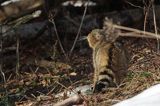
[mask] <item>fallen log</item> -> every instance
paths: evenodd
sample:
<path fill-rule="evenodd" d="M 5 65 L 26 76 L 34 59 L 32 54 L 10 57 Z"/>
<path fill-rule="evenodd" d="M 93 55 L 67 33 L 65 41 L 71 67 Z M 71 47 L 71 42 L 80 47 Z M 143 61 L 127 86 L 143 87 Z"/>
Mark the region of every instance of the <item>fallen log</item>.
<path fill-rule="evenodd" d="M 36 10 L 42 6 L 43 2 L 43 0 L 21 0 L 13 2 L 12 2 L 8 4 L 3 4 L 0 9 L 0 23 L 5 22 L 3 21 L 8 20 L 12 18 L 17 18 L 23 16 Z"/>

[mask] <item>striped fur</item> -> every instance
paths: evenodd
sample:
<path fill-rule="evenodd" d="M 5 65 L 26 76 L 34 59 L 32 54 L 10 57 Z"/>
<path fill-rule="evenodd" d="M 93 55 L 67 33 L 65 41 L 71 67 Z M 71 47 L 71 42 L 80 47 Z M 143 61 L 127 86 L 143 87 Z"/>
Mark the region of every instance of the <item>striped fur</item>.
<path fill-rule="evenodd" d="M 119 82 L 119 78 L 116 78 L 120 76 L 115 73 L 116 71 L 118 74 L 119 69 L 121 70 L 125 70 L 125 68 L 116 68 L 113 66 L 117 66 L 117 62 L 121 62 L 123 63 L 119 63 L 121 67 L 125 66 L 122 59 L 126 58 L 125 57 L 125 53 L 122 49 L 122 48 L 115 45 L 115 42 L 113 42 L 107 41 L 106 36 L 100 34 L 100 30 L 99 29 L 95 29 L 97 30 L 94 30 L 90 33 L 89 33 L 87 38 L 89 45 L 93 50 L 93 56 L 94 74 L 94 86 L 93 88 L 94 92 L 98 92 L 106 88 L 111 87 L 115 87 Z M 115 53 L 112 52 L 117 52 L 118 54 L 118 55 Z M 113 57 L 114 54 L 117 57 Z M 120 61 L 117 59 L 121 59 Z M 123 57 L 118 57 L 121 56 Z M 115 49 L 117 50 L 114 50 Z"/>

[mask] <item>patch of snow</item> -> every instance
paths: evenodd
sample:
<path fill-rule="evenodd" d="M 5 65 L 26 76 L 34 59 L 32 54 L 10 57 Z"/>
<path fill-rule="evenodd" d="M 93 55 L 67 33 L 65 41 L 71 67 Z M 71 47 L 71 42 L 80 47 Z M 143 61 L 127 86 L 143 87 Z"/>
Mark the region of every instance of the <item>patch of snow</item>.
<path fill-rule="evenodd" d="M 62 6 L 66 6 L 73 5 L 75 7 L 88 6 L 86 5 L 91 6 L 95 6 L 97 4 L 95 2 L 89 1 L 90 2 L 86 1 L 79 0 L 75 1 L 67 1 L 62 3 Z"/>
<path fill-rule="evenodd" d="M 145 90 L 141 93 L 129 99 L 123 101 L 112 106 L 160 106 L 160 84 L 156 84 L 158 85 L 155 85 Z"/>
<path fill-rule="evenodd" d="M 70 96 L 74 96 L 78 93 L 76 92 L 82 92 L 80 93 L 84 95 L 88 94 L 92 94 L 93 92 L 92 93 L 92 89 L 91 85 L 83 85 L 85 86 L 81 86 L 77 87 L 74 89 L 70 91 L 64 92 L 59 93 L 55 95 L 56 98 L 60 97 L 64 97 L 63 96 L 66 92 L 67 96 L 72 97 Z"/>

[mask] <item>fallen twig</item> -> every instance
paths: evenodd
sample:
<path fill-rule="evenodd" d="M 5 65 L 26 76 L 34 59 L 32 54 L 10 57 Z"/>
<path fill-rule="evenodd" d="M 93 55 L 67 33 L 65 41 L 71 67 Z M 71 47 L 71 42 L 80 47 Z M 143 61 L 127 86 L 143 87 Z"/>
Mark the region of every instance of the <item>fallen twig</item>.
<path fill-rule="evenodd" d="M 82 103 L 83 101 L 83 99 L 78 95 L 74 95 L 76 96 L 73 96 L 64 100 L 64 101 L 59 102 L 54 105 L 55 106 L 70 106 Z"/>

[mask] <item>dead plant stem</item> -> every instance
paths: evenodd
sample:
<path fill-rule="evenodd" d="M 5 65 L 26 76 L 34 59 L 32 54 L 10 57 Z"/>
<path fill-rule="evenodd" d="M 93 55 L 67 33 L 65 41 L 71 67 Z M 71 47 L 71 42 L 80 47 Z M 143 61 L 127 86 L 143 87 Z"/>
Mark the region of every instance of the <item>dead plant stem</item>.
<path fill-rule="evenodd" d="M 159 52 L 160 47 L 159 42 L 157 29 L 157 25 L 156 20 L 155 11 L 154 0 L 153 0 L 152 5 L 153 15 L 154 27 L 155 33 L 157 37 L 157 52 Z"/>
<path fill-rule="evenodd" d="M 0 36 L 0 70 L 1 74 L 4 84 L 6 83 L 6 79 L 5 74 L 3 71 L 3 35 L 2 31 L 3 25 L 0 25 L 0 33 L 1 31 Z"/>
<path fill-rule="evenodd" d="M 56 36 L 61 49 L 67 60 L 68 60 L 68 56 L 65 51 L 61 41 L 59 37 L 59 36 L 56 26 L 54 19 L 52 19 L 54 18 L 50 19 L 50 21 L 53 25 Z"/>
<path fill-rule="evenodd" d="M 16 66 L 16 75 L 19 76 L 19 66 L 20 68 L 19 55 L 20 55 L 19 52 L 19 48 L 20 40 L 19 42 L 20 38 L 19 40 L 19 35 L 16 30 L 17 35 L 16 33 L 16 59 L 17 57 Z"/>
<path fill-rule="evenodd" d="M 78 28 L 78 32 L 75 39 L 69 54 L 69 58 L 70 57 L 74 49 L 80 34 L 83 23 L 84 19 L 85 16 L 87 11 L 89 0 L 87 2 L 87 4 L 84 10 L 84 11 L 80 25 L 79 30 Z"/>

